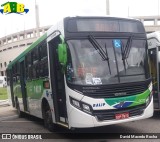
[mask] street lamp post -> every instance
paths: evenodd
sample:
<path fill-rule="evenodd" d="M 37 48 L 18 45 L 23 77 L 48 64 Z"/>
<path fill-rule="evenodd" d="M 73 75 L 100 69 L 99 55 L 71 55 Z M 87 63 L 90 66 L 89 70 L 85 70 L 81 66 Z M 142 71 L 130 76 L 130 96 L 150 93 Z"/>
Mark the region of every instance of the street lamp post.
<path fill-rule="evenodd" d="M 110 15 L 109 2 L 109 0 L 106 0 L 106 14 L 109 15 Z"/>

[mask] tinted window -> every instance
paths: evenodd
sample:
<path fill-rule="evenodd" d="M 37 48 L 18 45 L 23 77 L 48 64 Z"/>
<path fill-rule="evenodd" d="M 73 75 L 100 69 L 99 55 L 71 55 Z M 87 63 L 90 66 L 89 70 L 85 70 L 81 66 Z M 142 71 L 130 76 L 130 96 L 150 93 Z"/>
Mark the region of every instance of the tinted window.
<path fill-rule="evenodd" d="M 31 53 L 27 53 L 29 54 L 26 56 L 26 67 L 29 66 L 31 66 L 32 62 Z"/>
<path fill-rule="evenodd" d="M 32 51 L 33 63 L 36 63 L 38 61 L 39 57 L 38 54 L 39 56 L 38 49 L 39 48 L 36 48 Z"/>
<path fill-rule="evenodd" d="M 46 59 L 40 63 L 39 66 L 39 75 L 40 77 L 44 77 L 48 76 L 48 59 Z"/>
<path fill-rule="evenodd" d="M 39 48 L 40 52 L 40 56 L 41 60 L 46 57 L 47 57 L 47 43 L 45 41 Z"/>

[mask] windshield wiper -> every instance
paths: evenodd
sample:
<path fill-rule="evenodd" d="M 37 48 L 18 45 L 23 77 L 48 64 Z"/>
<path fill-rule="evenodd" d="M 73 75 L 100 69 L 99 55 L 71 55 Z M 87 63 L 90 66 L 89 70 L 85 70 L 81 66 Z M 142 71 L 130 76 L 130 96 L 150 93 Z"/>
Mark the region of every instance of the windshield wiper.
<path fill-rule="evenodd" d="M 124 60 L 128 58 L 130 52 L 132 41 L 133 36 L 131 35 L 129 38 L 126 46 L 124 50 L 124 46 L 123 49 L 123 54 L 122 52 L 123 57 L 122 57 Z"/>
<path fill-rule="evenodd" d="M 88 38 L 89 36 L 89 40 L 95 49 L 99 51 L 98 52 L 104 61 L 107 60 L 110 74 L 111 76 L 111 71 L 110 66 L 108 54 L 106 46 L 106 43 L 105 46 L 105 50 L 107 51 L 104 51 L 100 45 L 96 40 L 94 37 L 95 36 L 89 35 Z"/>
<path fill-rule="evenodd" d="M 125 61 L 124 48 L 124 44 L 122 42 L 122 49 L 121 47 L 122 55 L 122 59 L 125 71 L 126 73 L 126 66 Z"/>
<path fill-rule="evenodd" d="M 122 54 L 122 58 L 125 71 L 126 71 L 126 67 L 125 60 L 128 61 L 126 60 L 128 57 L 130 52 L 132 41 L 132 37 L 134 36 L 131 35 L 128 40 L 127 43 L 126 47 L 124 49 L 124 45 L 122 42 L 122 49 L 121 47 Z"/>
<path fill-rule="evenodd" d="M 99 51 L 98 52 L 102 58 L 104 60 L 108 60 L 108 57 L 107 57 L 105 52 L 96 40 L 92 35 L 87 36 L 89 37 L 89 40 L 95 49 Z"/>
<path fill-rule="evenodd" d="M 111 76 L 110 62 L 109 61 L 108 53 L 106 45 L 106 42 L 105 45 L 106 55 L 108 58 L 107 57 L 108 61 L 107 59 L 109 70 Z"/>

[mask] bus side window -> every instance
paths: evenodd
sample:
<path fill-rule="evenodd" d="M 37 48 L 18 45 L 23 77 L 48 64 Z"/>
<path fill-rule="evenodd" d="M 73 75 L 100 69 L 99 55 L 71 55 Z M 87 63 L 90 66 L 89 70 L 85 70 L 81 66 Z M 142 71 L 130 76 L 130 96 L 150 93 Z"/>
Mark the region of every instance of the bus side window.
<path fill-rule="evenodd" d="M 28 80 L 32 80 L 33 75 L 32 74 L 32 66 L 29 66 L 28 69 Z"/>
<path fill-rule="evenodd" d="M 20 63 L 15 63 L 15 65 L 13 67 L 13 82 L 16 83 L 20 80 L 18 80 L 19 76 L 19 71 L 20 73 L 19 69 L 20 71 L 19 64 Z"/>
<path fill-rule="evenodd" d="M 32 52 L 33 64 L 36 64 L 38 62 L 39 58 L 39 56 L 38 47 L 36 47 Z"/>
<path fill-rule="evenodd" d="M 46 59 L 40 63 L 39 66 L 39 73 L 40 77 L 47 77 L 48 75 L 48 59 Z"/>
<path fill-rule="evenodd" d="M 40 60 L 41 60 L 39 64 L 39 76 L 42 77 L 47 77 L 48 75 L 48 62 L 47 49 L 47 45 L 46 41 L 44 42 L 43 42 L 39 49 L 40 53 Z"/>
<path fill-rule="evenodd" d="M 28 79 L 28 63 L 27 59 L 28 60 L 26 55 L 25 60 L 25 69 L 26 75 L 26 79 Z"/>
<path fill-rule="evenodd" d="M 46 41 L 43 43 L 42 44 L 39 48 L 40 54 L 40 60 L 42 60 L 46 58 L 47 58 L 47 45 Z"/>
<path fill-rule="evenodd" d="M 7 70 L 6 73 L 7 71 L 7 79 L 6 77 L 7 81 L 7 84 L 9 87 L 10 83 L 10 76 L 11 72 L 10 74 L 11 70 Z"/>
<path fill-rule="evenodd" d="M 38 63 L 39 59 L 37 58 L 39 58 L 38 51 L 38 47 L 37 47 L 31 51 L 32 56 L 33 60 L 32 71 L 32 79 L 36 79 L 37 77 L 36 67 Z"/>
<path fill-rule="evenodd" d="M 36 78 L 36 67 L 37 66 L 33 65 L 32 70 L 32 76 L 33 74 L 32 79 L 34 79 Z"/>
<path fill-rule="evenodd" d="M 32 78 L 32 57 L 30 52 L 26 57 L 26 78 L 27 80 L 31 80 Z"/>

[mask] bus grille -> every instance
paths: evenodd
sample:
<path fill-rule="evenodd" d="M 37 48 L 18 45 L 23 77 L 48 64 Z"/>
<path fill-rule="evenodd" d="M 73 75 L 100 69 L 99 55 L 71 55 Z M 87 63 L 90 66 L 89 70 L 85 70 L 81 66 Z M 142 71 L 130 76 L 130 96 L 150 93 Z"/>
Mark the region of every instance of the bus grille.
<path fill-rule="evenodd" d="M 129 84 L 130 83 L 124 84 L 112 85 L 96 87 L 84 87 L 83 86 L 82 91 L 85 96 L 88 96 L 94 98 L 107 98 L 127 96 L 134 95 L 142 93 L 148 89 L 148 84 L 149 86 L 150 81 L 146 81 L 148 82 L 133 83 Z"/>
<path fill-rule="evenodd" d="M 118 110 L 120 109 L 104 110 L 95 110 L 94 109 L 93 114 L 98 120 L 98 121 L 111 120 L 116 120 L 115 117 L 116 114 L 125 113 L 125 112 L 129 112 L 129 117 L 133 117 L 135 116 L 142 115 L 144 111 L 145 107 L 145 105 L 143 105 L 139 106 L 137 108 L 137 106 L 133 108 L 128 108 L 122 109 Z"/>

